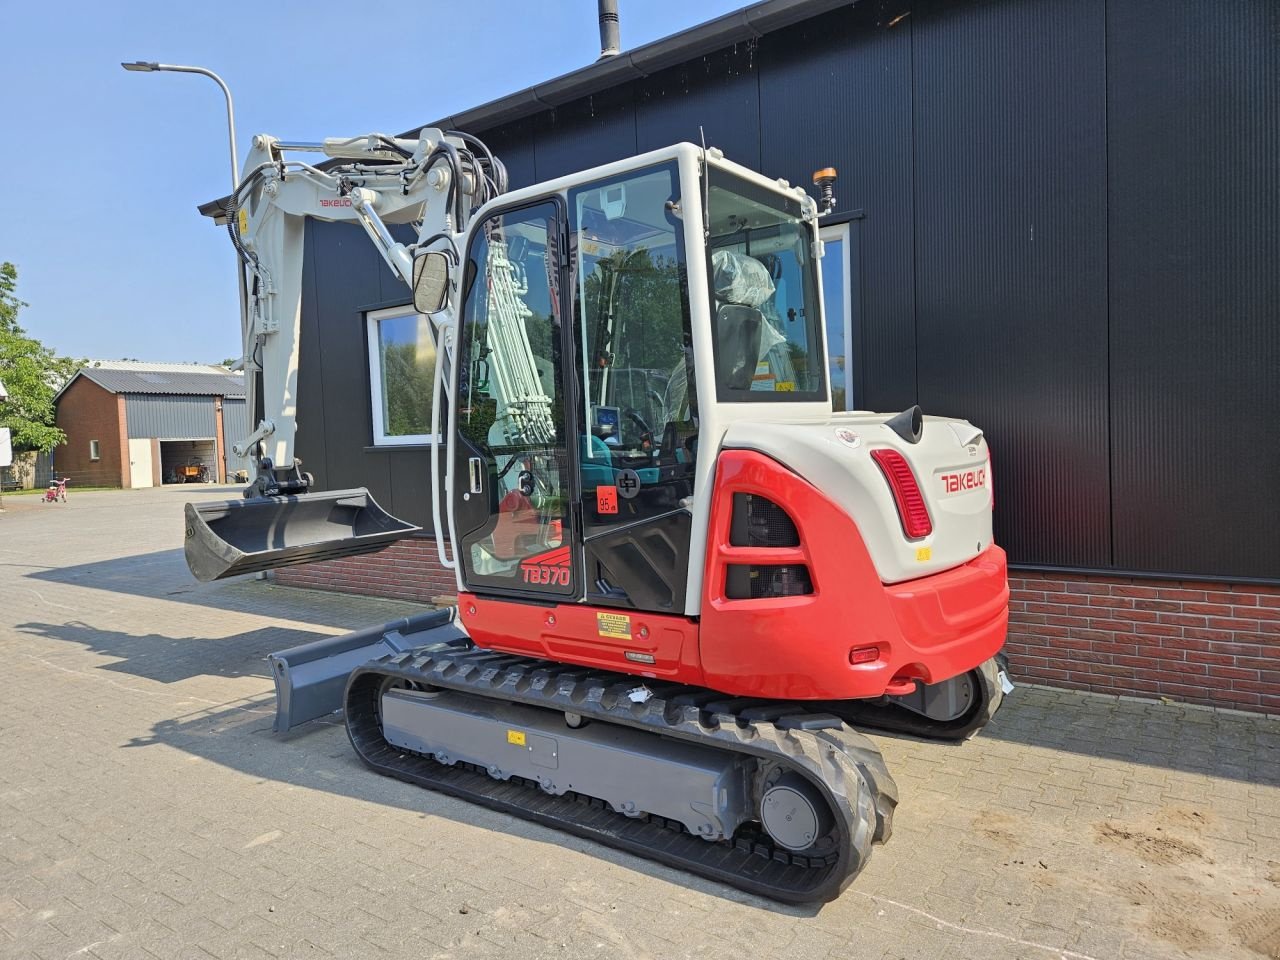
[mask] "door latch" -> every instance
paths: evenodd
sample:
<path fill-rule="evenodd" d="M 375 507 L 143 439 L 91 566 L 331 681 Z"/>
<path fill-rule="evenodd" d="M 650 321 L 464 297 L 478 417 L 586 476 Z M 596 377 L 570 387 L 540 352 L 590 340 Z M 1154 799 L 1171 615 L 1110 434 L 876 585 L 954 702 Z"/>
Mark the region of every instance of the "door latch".
<path fill-rule="evenodd" d="M 474 494 L 478 494 L 482 492 L 482 463 L 481 458 L 475 457 L 471 457 L 469 461 L 470 492 Z"/>

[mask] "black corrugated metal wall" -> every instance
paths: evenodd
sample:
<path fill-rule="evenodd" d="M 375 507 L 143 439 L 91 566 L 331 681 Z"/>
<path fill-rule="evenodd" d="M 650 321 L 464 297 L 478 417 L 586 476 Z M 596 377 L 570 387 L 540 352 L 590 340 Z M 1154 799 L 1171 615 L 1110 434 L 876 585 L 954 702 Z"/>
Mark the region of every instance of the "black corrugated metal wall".
<path fill-rule="evenodd" d="M 928 410 L 969 417 L 987 430 L 995 455 L 998 536 L 1021 565 L 1280 580 L 1280 499 L 1274 494 L 1280 467 L 1280 188 L 1280 5 L 1272 0 L 988 0 L 921 3 L 891 26 L 904 4 L 865 2 L 500 129 L 482 131 L 520 187 L 679 140 L 697 140 L 698 129 L 736 161 L 802 184 L 819 165 L 839 167 L 837 222 L 851 219 L 858 235 L 860 304 L 855 396 L 864 408 L 899 409 L 918 401 Z M 427 454 L 419 450 L 372 452 L 362 309 L 407 298 L 355 229 L 320 225 L 310 230 L 299 449 L 327 488 L 367 483 L 396 512 L 422 523 L 428 518 Z"/>

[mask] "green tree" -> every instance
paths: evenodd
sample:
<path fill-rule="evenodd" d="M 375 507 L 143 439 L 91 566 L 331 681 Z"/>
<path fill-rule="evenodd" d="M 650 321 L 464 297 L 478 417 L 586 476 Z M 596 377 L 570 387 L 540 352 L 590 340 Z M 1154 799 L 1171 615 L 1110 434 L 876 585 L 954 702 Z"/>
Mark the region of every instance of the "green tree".
<path fill-rule="evenodd" d="M 82 363 L 55 354 L 53 350 L 27 335 L 17 321 L 19 311 L 27 305 L 16 296 L 17 268 L 11 263 L 5 262 L 0 265 L 0 380 L 7 390 L 8 399 L 0 402 L 0 425 L 11 428 L 13 449 L 48 451 L 65 440 L 65 434 L 55 426 L 54 395 L 75 372 Z"/>

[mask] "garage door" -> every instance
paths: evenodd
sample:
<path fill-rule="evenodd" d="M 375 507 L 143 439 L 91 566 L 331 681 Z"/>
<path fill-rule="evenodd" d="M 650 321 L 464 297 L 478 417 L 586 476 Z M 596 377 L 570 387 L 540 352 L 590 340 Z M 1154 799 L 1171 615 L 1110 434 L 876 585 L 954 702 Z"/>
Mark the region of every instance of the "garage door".
<path fill-rule="evenodd" d="M 160 440 L 162 482 L 167 484 L 193 482 L 215 482 L 218 476 L 217 463 L 217 445 L 214 438 L 193 440 Z"/>

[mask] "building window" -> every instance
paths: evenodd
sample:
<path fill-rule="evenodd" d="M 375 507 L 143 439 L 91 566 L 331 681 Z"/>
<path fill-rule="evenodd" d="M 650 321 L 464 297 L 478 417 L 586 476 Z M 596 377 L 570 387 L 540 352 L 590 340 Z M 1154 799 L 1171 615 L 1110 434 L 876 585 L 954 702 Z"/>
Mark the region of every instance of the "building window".
<path fill-rule="evenodd" d="M 431 434 L 431 408 L 436 355 L 429 319 L 406 306 L 372 312 L 367 316 L 370 371 L 373 440 L 375 445 L 398 445 L 428 443 L 436 440 Z"/>
<path fill-rule="evenodd" d="M 100 444 L 98 440 L 90 440 L 89 445 L 90 457 L 91 461 L 96 461 L 100 460 Z"/>

